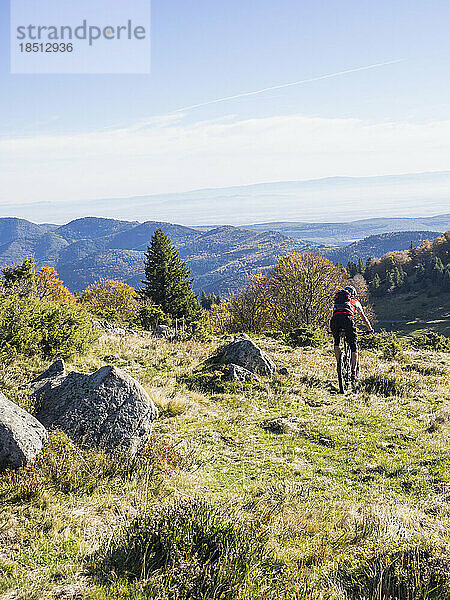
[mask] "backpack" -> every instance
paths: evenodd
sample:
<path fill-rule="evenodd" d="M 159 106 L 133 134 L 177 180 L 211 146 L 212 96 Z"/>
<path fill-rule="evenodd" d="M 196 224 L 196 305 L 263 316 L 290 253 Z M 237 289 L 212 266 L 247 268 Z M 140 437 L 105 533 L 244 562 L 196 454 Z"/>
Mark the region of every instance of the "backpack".
<path fill-rule="evenodd" d="M 354 316 L 354 306 L 351 301 L 351 295 L 348 291 L 344 290 L 339 290 L 336 294 L 334 298 L 334 306 L 333 313 L 347 313 Z"/>

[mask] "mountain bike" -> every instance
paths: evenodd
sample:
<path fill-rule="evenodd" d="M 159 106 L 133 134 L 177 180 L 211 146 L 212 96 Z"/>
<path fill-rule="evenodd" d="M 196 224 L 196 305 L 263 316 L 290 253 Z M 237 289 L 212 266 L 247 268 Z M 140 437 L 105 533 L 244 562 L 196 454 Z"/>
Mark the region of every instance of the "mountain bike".
<path fill-rule="evenodd" d="M 339 361 L 337 361 L 337 369 L 339 385 L 339 390 L 341 394 L 345 393 L 349 389 L 351 381 L 351 351 L 349 346 L 345 337 L 345 332 L 341 330 L 341 341 L 343 338 L 343 350 L 341 353 L 341 357 Z M 359 355 L 358 357 L 356 367 L 356 378 L 360 377 L 359 376 Z"/>

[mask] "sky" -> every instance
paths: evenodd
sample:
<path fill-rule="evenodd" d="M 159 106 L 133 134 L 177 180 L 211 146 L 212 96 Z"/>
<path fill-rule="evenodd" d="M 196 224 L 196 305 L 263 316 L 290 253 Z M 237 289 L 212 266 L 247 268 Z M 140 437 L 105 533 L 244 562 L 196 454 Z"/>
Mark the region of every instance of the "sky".
<path fill-rule="evenodd" d="M 9 70 L 9 1 L 0 0 L 0 206 L 13 215 L 15 207 L 43 203 L 74 203 L 90 200 L 182 192 L 197 189 L 342 176 L 354 177 L 450 170 L 450 2 L 438 0 L 377 0 L 327 0 L 230 0 L 226 2 L 214 0 L 152 0 L 152 69 L 149 75 L 10 75 Z M 306 83 L 281 87 L 300 80 Z"/>

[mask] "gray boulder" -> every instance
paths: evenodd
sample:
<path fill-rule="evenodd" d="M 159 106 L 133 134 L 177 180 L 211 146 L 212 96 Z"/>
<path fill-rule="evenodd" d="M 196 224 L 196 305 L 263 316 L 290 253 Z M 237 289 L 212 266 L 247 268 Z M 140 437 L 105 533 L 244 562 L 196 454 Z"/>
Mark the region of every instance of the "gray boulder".
<path fill-rule="evenodd" d="M 41 451 L 48 438 L 47 432 L 41 423 L 31 415 L 9 400 L 0 392 L 0 468 L 9 467 L 16 468 L 30 464 Z"/>
<path fill-rule="evenodd" d="M 242 336 L 237 338 L 232 342 L 221 348 L 209 361 L 216 363 L 233 364 L 243 368 L 255 374 L 263 376 L 271 376 L 275 374 L 276 370 L 276 366 L 269 356 L 256 345 L 251 339 L 246 336 Z"/>
<path fill-rule="evenodd" d="M 235 364 L 228 364 L 227 367 L 227 373 L 226 380 L 230 381 L 235 380 L 245 382 L 259 382 L 260 378 L 254 373 L 243 367 L 239 366 Z"/>
<path fill-rule="evenodd" d="M 47 429 L 63 431 L 74 441 L 85 447 L 109 452 L 122 451 L 133 455 L 149 440 L 153 422 L 158 417 L 158 410 L 142 386 L 134 379 L 124 372 L 113 366 L 105 366 L 92 374 L 72 372 L 66 375 L 63 361 L 58 361 L 44 373 L 28 385 L 38 401 L 36 417 Z"/>

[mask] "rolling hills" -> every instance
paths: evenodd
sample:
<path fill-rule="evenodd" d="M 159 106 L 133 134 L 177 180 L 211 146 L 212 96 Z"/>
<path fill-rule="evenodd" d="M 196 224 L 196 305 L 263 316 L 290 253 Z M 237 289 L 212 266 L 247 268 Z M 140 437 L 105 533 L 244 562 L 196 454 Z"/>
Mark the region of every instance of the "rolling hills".
<path fill-rule="evenodd" d="M 284 255 L 291 252 L 313 251 L 343 263 L 356 257 L 379 256 L 393 249 L 399 250 L 408 248 L 411 241 L 417 244 L 428 237 L 436 237 L 437 232 L 423 230 L 374 235 L 343 247 L 325 242 L 332 234 L 340 240 L 349 235 L 397 226 L 396 219 L 372 220 L 358 224 L 353 223 L 303 224 L 303 229 L 296 229 L 297 235 L 287 235 L 293 224 L 286 224 L 280 232 L 270 228 L 277 224 L 257 225 L 249 229 L 227 226 L 212 228 L 195 228 L 157 221 L 137 222 L 94 217 L 80 218 L 63 225 L 35 224 L 20 218 L 0 218 L 0 265 L 17 262 L 29 255 L 35 255 L 37 266 L 49 265 L 55 267 L 67 286 L 72 290 L 81 291 L 100 278 L 120 279 L 138 288 L 143 277 L 144 253 L 156 228 L 163 228 L 177 248 L 181 257 L 186 260 L 192 272 L 196 292 L 205 291 L 226 294 L 241 287 L 249 274 L 268 270 Z M 408 225 L 416 222 L 433 224 L 436 231 L 450 228 L 449 215 L 444 215 L 432 218 L 408 220 Z M 298 238 L 299 231 L 308 231 L 314 239 Z M 403 218 L 397 225 L 404 224 Z"/>
<path fill-rule="evenodd" d="M 22 260 L 28 255 L 35 255 L 37 266 L 49 265 L 55 267 L 69 289 L 81 291 L 100 278 L 119 279 L 138 287 L 144 275 L 144 253 L 156 229 L 163 228 L 177 248 L 181 257 L 187 261 L 194 277 L 196 291 L 213 291 L 225 294 L 242 286 L 249 273 L 270 268 L 282 256 L 289 252 L 311 250 L 325 252 L 327 247 L 315 243 L 294 239 L 277 232 L 262 232 L 248 231 L 229 226 L 220 227 L 205 232 L 180 225 L 152 221 L 143 223 L 91 217 L 86 217 L 61 226 L 51 225 L 38 225 L 21 219 L 9 218 L 0 219 L 0 264 L 7 264 Z"/>
<path fill-rule="evenodd" d="M 397 250 L 405 250 L 409 248 L 411 241 L 416 246 L 426 239 L 433 239 L 439 236 L 441 232 L 427 231 L 407 231 L 401 232 L 385 233 L 376 235 L 372 235 L 338 249 L 329 252 L 328 257 L 332 260 L 345 265 L 350 261 L 358 261 L 359 257 L 365 260 L 371 257 L 380 257 L 389 252 Z"/>

